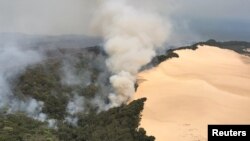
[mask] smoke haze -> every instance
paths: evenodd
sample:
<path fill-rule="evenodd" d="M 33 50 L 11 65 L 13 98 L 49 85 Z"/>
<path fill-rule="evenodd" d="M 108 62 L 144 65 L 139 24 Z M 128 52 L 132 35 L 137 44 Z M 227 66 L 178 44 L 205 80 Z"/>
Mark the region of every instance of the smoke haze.
<path fill-rule="evenodd" d="M 206 1 L 192 0 L 187 1 L 185 0 L 136 0 L 138 1 L 128 0 L 129 5 L 133 5 L 136 9 L 140 8 L 146 11 L 150 10 L 159 12 L 162 16 L 172 23 L 173 27 L 173 31 L 169 39 L 170 43 L 184 43 L 212 38 L 219 40 L 245 40 L 250 41 L 250 28 L 249 30 L 250 19 L 248 15 L 250 4 L 250 0 L 243 0 L 239 1 L 231 0 L 222 0 L 218 1 L 214 0 L 204 0 Z M 0 0 L 0 32 L 17 32 L 31 34 L 44 34 L 48 35 L 69 34 L 77 34 L 92 35 L 92 33 L 89 29 L 90 22 L 94 14 L 98 9 L 98 5 L 104 1 L 98 0 L 36 0 L 38 1 L 30 0 L 13 0 L 9 1 L 5 0 Z"/>
<path fill-rule="evenodd" d="M 109 0 L 102 3 L 99 9 L 96 14 L 93 24 L 93 28 L 97 34 L 101 36 L 105 39 L 105 43 L 104 47 L 109 57 L 106 62 L 107 66 L 114 75 L 110 77 L 110 81 L 115 90 L 115 94 L 110 94 L 111 107 L 120 105 L 126 102 L 131 98 L 134 93 L 135 76 L 141 67 L 145 65 L 150 62 L 155 55 L 155 49 L 162 46 L 166 39 L 169 34 L 170 28 L 170 24 L 163 20 L 158 14 L 151 11 L 145 11 L 145 9 L 140 9 L 129 4 L 129 2 L 124 0 L 116 1 L 118 0 Z"/>
<path fill-rule="evenodd" d="M 36 101 L 35 99 L 27 97 L 24 99 L 20 99 L 13 95 L 12 91 L 11 82 L 15 80 L 15 78 L 19 75 L 30 65 L 37 63 L 41 61 L 43 57 L 42 58 L 41 54 L 33 50 L 26 50 L 20 49 L 20 47 L 15 46 L 11 46 L 7 45 L 9 46 L 4 46 L 0 48 L 0 67 L 1 65 L 0 74 L 0 108 L 2 109 L 6 109 L 7 113 L 11 113 L 19 111 L 27 113 L 29 116 L 39 120 L 43 121 L 46 119 L 46 115 L 42 113 L 41 112 L 43 104 L 44 103 L 40 101 Z"/>

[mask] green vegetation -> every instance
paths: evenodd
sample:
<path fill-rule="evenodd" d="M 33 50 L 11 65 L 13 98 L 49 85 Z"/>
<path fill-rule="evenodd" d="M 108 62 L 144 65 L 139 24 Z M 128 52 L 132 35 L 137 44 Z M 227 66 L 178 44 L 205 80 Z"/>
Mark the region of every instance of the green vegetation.
<path fill-rule="evenodd" d="M 199 45 L 197 44 L 202 45 L 207 45 L 219 47 L 225 49 L 229 49 L 234 51 L 238 53 L 250 56 L 250 53 L 245 50 L 250 48 L 250 44 L 249 42 L 239 41 L 231 41 L 223 42 L 219 42 L 213 39 L 211 39 L 205 42 L 200 42 L 196 44 Z"/>
<path fill-rule="evenodd" d="M 63 124 L 59 126 L 59 130 L 58 131 L 59 135 L 59 139 L 63 141 L 70 141 L 68 140 L 77 141 L 133 141 L 153 141 L 155 137 L 147 136 L 145 130 L 142 128 L 138 128 L 141 117 L 141 112 L 143 109 L 143 104 L 146 99 L 144 98 L 132 102 L 128 105 L 124 105 L 120 107 L 110 109 L 110 110 L 97 114 L 93 113 L 86 115 L 79 115 L 78 127 L 71 127 L 67 125 Z"/>
<path fill-rule="evenodd" d="M 233 41 L 223 42 L 219 42 L 213 39 L 211 39 L 205 42 L 199 42 L 189 46 L 185 46 L 172 49 L 167 50 L 165 54 L 154 57 L 150 63 L 148 64 L 153 64 L 153 66 L 156 66 L 162 62 L 168 60 L 166 59 L 176 58 L 174 57 L 178 58 L 179 56 L 178 54 L 174 52 L 174 51 L 186 49 L 196 50 L 198 47 L 198 45 L 207 45 L 214 46 L 225 49 L 229 49 L 241 54 L 245 55 L 250 56 L 250 52 L 247 52 L 246 49 L 250 49 L 250 44 L 249 42 L 239 41 Z"/>
<path fill-rule="evenodd" d="M 18 113 L 17 114 L 1 115 L 0 116 L 0 141 L 58 141 L 58 137 L 56 135 L 56 131 L 53 130 L 48 128 L 46 124 L 27 117 L 25 115 Z"/>
<path fill-rule="evenodd" d="M 68 101 L 69 97 L 68 93 L 72 90 L 69 88 L 65 87 L 61 85 L 60 80 L 59 74 L 60 74 L 58 71 L 60 67 L 60 63 L 58 61 L 50 62 L 48 62 L 52 60 L 49 60 L 46 64 L 46 68 L 44 64 L 35 65 L 37 66 L 30 68 L 27 69 L 27 70 L 20 78 L 15 88 L 16 95 L 20 95 L 22 94 L 25 96 L 29 96 L 35 98 L 36 100 L 43 101 L 45 104 L 43 110 L 43 112 L 49 114 L 50 118 L 59 119 L 63 119 L 66 114 L 66 109 L 65 111 Z"/>
<path fill-rule="evenodd" d="M 153 58 L 152 60 L 148 65 L 153 65 L 153 67 L 154 67 L 160 64 L 160 63 L 169 59 L 176 58 L 180 57 L 179 56 L 178 54 L 174 52 L 176 49 L 171 49 L 167 50 L 165 54 L 161 55 L 159 55 Z M 146 64 L 146 67 L 144 68 L 148 68 Z"/>
<path fill-rule="evenodd" d="M 161 55 L 156 57 L 159 62 L 162 62 L 168 60 L 166 59 L 177 58 L 180 56 L 178 54 L 170 50 L 168 50 L 166 54 L 167 55 Z"/>
<path fill-rule="evenodd" d="M 105 60 L 101 60 L 104 62 L 97 62 L 99 61 L 97 56 L 101 54 L 99 47 L 93 47 L 93 49 L 87 48 L 83 50 L 79 49 L 74 49 L 70 50 L 64 49 L 60 49 L 60 53 L 56 54 L 58 52 L 54 51 L 48 52 L 48 59 L 41 63 L 30 67 L 18 78 L 13 86 L 14 91 L 15 95 L 20 98 L 24 98 L 27 96 L 31 97 L 39 101 L 44 101 L 44 106 L 42 112 L 47 114 L 49 118 L 63 120 L 67 115 L 66 110 L 69 100 L 76 94 L 83 97 L 89 101 L 95 97 L 97 93 L 101 93 L 102 89 L 101 89 L 99 84 L 103 82 L 97 82 L 99 75 L 105 68 L 101 68 L 97 65 L 92 65 L 95 63 L 100 63 L 105 64 Z M 67 85 L 62 83 L 62 78 L 64 77 L 62 73 L 63 61 L 65 61 L 73 67 L 65 71 L 70 71 L 75 70 L 74 74 L 80 81 L 89 81 L 89 84 L 85 84 L 81 82 L 78 84 Z M 95 109 L 96 107 L 91 106 L 91 103 L 86 102 L 85 106 L 86 111 Z M 88 72 L 88 78 L 85 78 L 85 73 Z M 107 81 L 109 76 L 107 75 Z"/>
<path fill-rule="evenodd" d="M 0 141 L 153 141 L 156 139 L 152 136 L 147 136 L 146 132 L 143 128 L 139 128 L 139 124 L 141 119 L 141 112 L 143 109 L 144 102 L 146 101 L 146 98 L 141 98 L 143 99 L 136 100 L 127 105 L 122 105 L 121 107 L 113 108 L 107 111 L 102 112 L 98 114 L 94 113 L 84 114 L 83 112 L 79 117 L 78 126 L 73 126 L 63 122 L 64 121 L 59 121 L 58 128 L 56 129 L 49 129 L 46 124 L 29 118 L 22 114 L 0 115 Z"/>
<path fill-rule="evenodd" d="M 39 101 L 44 101 L 42 112 L 47 114 L 49 118 L 57 120 L 57 127 L 54 129 L 48 127 L 48 123 L 35 120 L 22 113 L 8 114 L 5 112 L 0 113 L 0 141 L 153 141 L 156 139 L 152 136 L 147 136 L 146 132 L 143 128 L 139 128 L 139 124 L 141 119 L 141 113 L 144 103 L 147 100 L 145 98 L 134 101 L 127 105 L 124 105 L 97 113 L 98 108 L 90 102 L 96 95 L 101 96 L 106 103 L 108 103 L 108 99 L 104 97 L 109 94 L 103 88 L 108 82 L 109 74 L 103 74 L 106 68 L 105 68 L 99 64 L 105 64 L 105 59 L 98 58 L 101 53 L 100 49 L 96 47 L 91 49 L 89 48 L 81 51 L 75 50 L 60 49 L 60 52 L 54 51 L 48 52 L 48 58 L 41 63 L 27 68 L 26 71 L 17 78 L 12 88 L 15 95 L 21 99 L 25 99 L 27 97 L 31 97 Z M 67 105 L 74 96 L 76 94 L 84 97 L 84 112 L 77 113 L 76 117 L 78 118 L 77 125 L 72 125 L 66 122 L 65 119 L 68 115 L 67 110 Z M 62 69 L 64 61 L 70 64 L 70 68 L 66 71 L 73 71 L 74 75 L 81 80 L 81 82 L 75 84 L 73 83 L 69 85 L 62 83 Z M 106 87 L 110 87 L 108 83 Z M 100 81 L 100 75 L 102 76 Z M 107 93 L 106 95 L 102 93 Z"/>

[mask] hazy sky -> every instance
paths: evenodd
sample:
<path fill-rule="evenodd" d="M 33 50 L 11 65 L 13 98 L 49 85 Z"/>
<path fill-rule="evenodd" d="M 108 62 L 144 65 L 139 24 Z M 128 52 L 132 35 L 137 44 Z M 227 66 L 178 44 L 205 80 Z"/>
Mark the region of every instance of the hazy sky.
<path fill-rule="evenodd" d="M 135 5 L 141 8 L 149 9 L 153 9 L 158 11 L 170 20 L 173 25 L 173 34 L 171 37 L 172 40 L 179 40 L 184 41 L 214 38 L 220 40 L 246 40 L 250 41 L 250 0 L 156 0 L 128 0 Z M 18 32 L 32 34 L 88 34 L 89 30 L 89 24 L 94 12 L 98 7 L 97 1 L 103 1 L 101 0 L 0 0 L 0 32 Z"/>
<path fill-rule="evenodd" d="M 184 23 L 186 22 L 188 30 L 199 37 L 204 39 L 209 38 L 213 38 L 221 40 L 246 40 L 250 41 L 250 14 L 249 16 L 250 11 L 249 7 L 250 7 L 250 0 L 179 0 L 181 7 L 175 12 L 173 17 L 176 19 L 177 23 Z"/>

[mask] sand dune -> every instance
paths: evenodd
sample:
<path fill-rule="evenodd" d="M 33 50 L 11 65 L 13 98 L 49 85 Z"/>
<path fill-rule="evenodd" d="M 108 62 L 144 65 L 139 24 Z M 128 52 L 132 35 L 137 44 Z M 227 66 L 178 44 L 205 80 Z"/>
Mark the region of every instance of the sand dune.
<path fill-rule="evenodd" d="M 207 140 L 207 124 L 250 124 L 250 57 L 243 56 L 229 50 L 221 49 L 216 47 L 202 46 L 197 51 L 187 50 L 179 50 L 177 52 L 181 58 L 175 58 L 162 63 L 156 68 L 140 73 L 138 77 L 145 79 L 140 85 L 135 95 L 135 99 L 142 97 L 147 97 L 148 99 L 145 105 L 141 125 L 142 127 L 146 128 L 148 134 L 154 135 L 157 141 L 203 141 Z"/>

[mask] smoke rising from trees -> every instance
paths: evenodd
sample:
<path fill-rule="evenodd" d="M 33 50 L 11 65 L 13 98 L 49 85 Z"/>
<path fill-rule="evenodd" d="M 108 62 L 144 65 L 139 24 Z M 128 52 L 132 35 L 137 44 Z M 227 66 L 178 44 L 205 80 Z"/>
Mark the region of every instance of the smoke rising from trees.
<path fill-rule="evenodd" d="M 127 0 L 109 0 L 102 3 L 101 4 L 99 9 L 96 14 L 93 24 L 93 29 L 95 29 L 95 32 L 103 37 L 105 41 L 104 48 L 107 53 L 109 57 L 106 62 L 109 69 L 113 74 L 110 78 L 110 81 L 115 90 L 115 93 L 110 95 L 109 99 L 111 100 L 111 107 L 118 106 L 126 102 L 131 98 L 134 93 L 134 84 L 136 80 L 136 75 L 140 68 L 150 62 L 152 58 L 156 55 L 155 50 L 163 45 L 167 38 L 170 32 L 171 24 L 163 20 L 156 12 L 148 11 L 139 8 L 129 4 Z"/>

